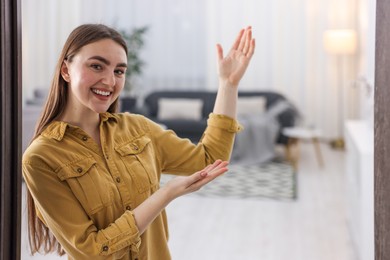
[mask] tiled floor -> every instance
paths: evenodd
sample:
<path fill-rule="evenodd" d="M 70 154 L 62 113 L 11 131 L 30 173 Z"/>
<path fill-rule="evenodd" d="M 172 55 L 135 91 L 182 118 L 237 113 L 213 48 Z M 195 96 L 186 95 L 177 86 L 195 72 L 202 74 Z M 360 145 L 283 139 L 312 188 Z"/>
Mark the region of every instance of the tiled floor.
<path fill-rule="evenodd" d="M 324 143 L 321 148 L 323 152 L 325 163 L 325 168 L 321 169 L 317 165 L 311 144 L 303 144 L 298 175 L 298 199 L 293 202 L 284 202 L 268 200 L 248 200 L 205 198 L 190 196 L 181 197 L 169 205 L 167 209 L 170 228 L 170 244 L 173 260 L 221 260 L 234 260 L 238 259 L 253 260 L 356 260 L 348 230 L 345 203 L 344 152 L 332 150 Z M 22 259 L 44 259 L 48 260 L 67 259 L 52 255 L 31 257 L 28 253 L 27 245 L 24 239 L 22 246 Z"/>

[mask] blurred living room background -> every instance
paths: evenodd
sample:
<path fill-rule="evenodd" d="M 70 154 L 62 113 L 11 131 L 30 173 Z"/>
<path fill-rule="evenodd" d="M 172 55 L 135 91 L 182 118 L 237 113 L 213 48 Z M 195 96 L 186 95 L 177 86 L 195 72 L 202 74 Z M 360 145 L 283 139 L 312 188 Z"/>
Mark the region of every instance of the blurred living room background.
<path fill-rule="evenodd" d="M 297 195 L 292 201 L 255 200 L 250 201 L 207 199 L 196 197 L 182 198 L 167 210 L 171 220 L 171 246 L 174 259 L 221 259 L 338 259 L 342 260 L 363 259 L 374 259 L 373 250 L 373 113 L 375 46 L 375 1 L 363 0 L 295 0 L 291 1 L 273 0 L 145 0 L 67 0 L 22 0 L 23 100 L 23 149 L 25 149 L 44 102 L 61 48 L 71 30 L 83 23 L 103 23 L 128 33 L 138 28 L 148 28 L 142 35 L 143 45 L 137 54 L 143 63 L 142 71 L 132 79 L 132 89 L 124 93 L 123 98 L 130 96 L 136 99 L 135 111 L 143 111 L 145 100 L 150 94 L 158 91 L 215 92 L 218 86 L 215 44 L 221 43 L 226 54 L 240 29 L 249 25 L 253 26 L 253 35 L 256 40 L 256 51 L 239 88 L 241 92 L 272 92 L 283 96 L 298 113 L 290 132 L 279 129 L 287 138 L 282 147 L 275 145 L 287 159 L 288 155 L 284 151 L 289 141 L 299 142 L 300 148 L 293 151 L 299 163 L 294 166 Z M 225 218 L 223 207 L 234 206 L 240 217 L 253 213 L 266 218 L 235 219 L 242 225 L 249 222 L 248 227 L 236 230 L 229 241 L 231 248 L 223 247 L 225 235 L 218 236 L 217 231 L 210 231 L 210 239 L 221 241 L 213 246 L 201 244 L 202 234 L 192 236 L 196 231 L 182 230 L 189 227 L 181 218 L 195 218 L 187 212 L 192 212 L 201 199 L 203 204 L 215 208 L 221 207 L 221 211 L 209 219 L 215 219 L 208 227 L 215 227 L 218 218 Z M 202 246 L 209 258 L 191 248 L 191 244 Z M 320 157 L 313 149 L 314 140 L 319 141 Z M 28 255 L 25 243 L 23 259 L 39 259 Z M 245 230 L 256 230 L 249 238 Z M 342 145 L 334 145 L 335 140 L 341 140 Z M 284 244 L 289 249 L 281 250 Z M 255 241 L 247 242 L 251 236 Z"/>

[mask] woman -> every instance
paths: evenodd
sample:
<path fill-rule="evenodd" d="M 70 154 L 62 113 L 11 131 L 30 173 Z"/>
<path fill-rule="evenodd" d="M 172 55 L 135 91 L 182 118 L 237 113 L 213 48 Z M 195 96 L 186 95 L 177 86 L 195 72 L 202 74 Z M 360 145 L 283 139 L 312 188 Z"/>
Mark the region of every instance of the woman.
<path fill-rule="evenodd" d="M 157 124 L 140 115 L 116 113 L 119 95 L 124 86 L 127 56 L 126 44 L 118 32 L 104 25 L 86 24 L 78 27 L 71 33 L 65 44 L 57 64 L 49 95 L 32 142 L 23 156 L 23 175 L 28 188 L 28 202 L 29 236 L 32 254 L 42 249 L 46 252 L 56 251 L 60 254 L 68 253 L 68 259 L 170 259 L 167 243 L 168 236 L 166 215 L 164 209 L 174 198 L 197 190 L 226 171 L 235 133 L 241 129 L 235 119 L 237 92 L 237 86 L 245 71 L 254 52 L 255 44 L 250 27 L 241 30 L 229 54 L 224 58 L 221 45 L 217 45 L 219 76 L 219 88 L 214 109 L 208 120 L 208 126 L 201 141 L 196 146 L 188 140 L 177 137 L 172 131 L 164 130 Z M 161 172 L 190 176 L 174 178 L 160 189 L 159 182 Z"/>

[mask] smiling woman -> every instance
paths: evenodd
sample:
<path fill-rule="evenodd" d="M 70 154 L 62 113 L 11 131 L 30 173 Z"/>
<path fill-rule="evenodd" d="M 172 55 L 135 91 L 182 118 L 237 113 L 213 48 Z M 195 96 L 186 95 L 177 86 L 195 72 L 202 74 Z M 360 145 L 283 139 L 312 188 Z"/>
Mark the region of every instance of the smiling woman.
<path fill-rule="evenodd" d="M 255 45 L 251 26 L 240 30 L 231 48 L 225 56 L 221 45 L 217 43 L 216 48 L 220 82 L 213 112 L 209 117 L 207 127 L 200 142 L 196 145 L 140 115 L 116 112 L 119 94 L 124 87 L 127 57 L 127 48 L 122 36 L 115 30 L 103 24 L 83 24 L 72 31 L 59 57 L 49 95 L 32 141 L 23 156 L 22 169 L 27 188 L 30 245 L 33 253 L 42 250 L 46 252 L 56 251 L 61 255 L 66 253 L 70 259 L 152 259 L 164 260 L 171 259 L 168 247 L 167 219 L 164 209 L 175 198 L 196 191 L 227 171 L 227 167 L 235 135 L 241 128 L 235 118 L 235 108 L 238 92 L 238 85 L 245 72 L 254 53 Z M 159 180 L 163 172 L 186 176 L 174 178 L 160 189 Z"/>

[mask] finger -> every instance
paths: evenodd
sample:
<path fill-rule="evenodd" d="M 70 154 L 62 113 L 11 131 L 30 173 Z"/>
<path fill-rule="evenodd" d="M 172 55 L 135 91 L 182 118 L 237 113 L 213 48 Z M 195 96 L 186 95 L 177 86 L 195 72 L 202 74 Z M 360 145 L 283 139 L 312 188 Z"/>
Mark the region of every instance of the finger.
<path fill-rule="evenodd" d="M 248 32 L 251 28 L 249 25 L 245 30 L 240 40 L 240 43 L 237 49 L 237 51 L 243 51 L 243 47 L 244 49 L 246 39 Z"/>
<path fill-rule="evenodd" d="M 227 168 L 228 164 L 228 162 L 222 162 L 222 160 L 219 164 L 215 165 L 213 163 L 212 167 L 211 167 L 207 169 L 208 176 L 212 176 L 216 174 L 219 170 L 223 168 Z"/>
<path fill-rule="evenodd" d="M 214 163 L 209 165 L 199 172 L 200 175 L 199 178 L 196 178 L 196 174 L 198 173 L 198 172 L 192 175 L 195 175 L 190 181 L 189 179 L 190 185 L 187 185 L 187 187 L 199 181 L 203 178 L 205 178 L 211 175 L 213 175 L 213 176 L 219 173 L 220 169 L 225 168 L 228 164 L 228 162 L 217 159 Z"/>
<path fill-rule="evenodd" d="M 245 43 L 243 50 L 244 55 L 246 55 L 249 49 L 250 45 L 252 41 L 251 42 L 252 38 L 252 31 L 250 28 L 246 36 Z"/>
<path fill-rule="evenodd" d="M 187 187 L 192 190 L 198 190 L 207 184 L 223 174 L 228 171 L 228 168 L 224 167 L 216 170 L 215 171 L 212 175 L 210 174 L 208 174 L 206 178 L 200 179 L 196 182 L 194 182 L 191 186 Z"/>
<path fill-rule="evenodd" d="M 221 169 L 223 168 L 227 168 L 228 164 L 228 162 L 224 161 L 222 162 L 208 172 L 209 176 L 210 175 L 216 174 L 214 173 L 217 172 Z"/>
<path fill-rule="evenodd" d="M 216 47 L 217 51 L 217 55 L 218 61 L 222 60 L 223 58 L 223 49 L 221 45 L 219 44 L 217 44 Z"/>
<path fill-rule="evenodd" d="M 223 161 L 219 159 L 217 160 L 212 164 L 208 166 L 210 167 L 207 168 L 207 172 L 210 172 L 219 167 L 223 167 L 220 165 L 223 164 Z"/>
<path fill-rule="evenodd" d="M 218 164 L 222 162 L 222 160 L 218 159 L 214 162 L 215 163 L 210 164 L 203 169 L 203 170 L 208 172 L 209 171 L 216 167 Z"/>
<path fill-rule="evenodd" d="M 250 47 L 248 53 L 246 53 L 246 57 L 251 58 L 253 56 L 255 48 L 255 39 L 252 39 L 251 42 Z"/>
<path fill-rule="evenodd" d="M 237 50 L 240 44 L 242 36 L 243 36 L 245 29 L 241 29 L 237 37 L 236 38 L 234 43 L 231 49 L 233 50 Z"/>
<path fill-rule="evenodd" d="M 205 178 L 209 175 L 208 174 L 206 171 L 202 170 L 197 172 L 196 172 L 193 174 L 189 176 L 188 176 L 187 180 L 186 187 L 190 187 L 191 186 L 195 183 L 196 183 Z"/>
<path fill-rule="evenodd" d="M 207 177 L 212 173 L 212 175 L 218 174 L 221 169 L 226 168 L 228 162 L 217 159 L 214 163 L 209 165 L 202 170 L 195 173 L 189 176 L 188 180 L 188 184 L 187 187 L 192 185 Z"/>

